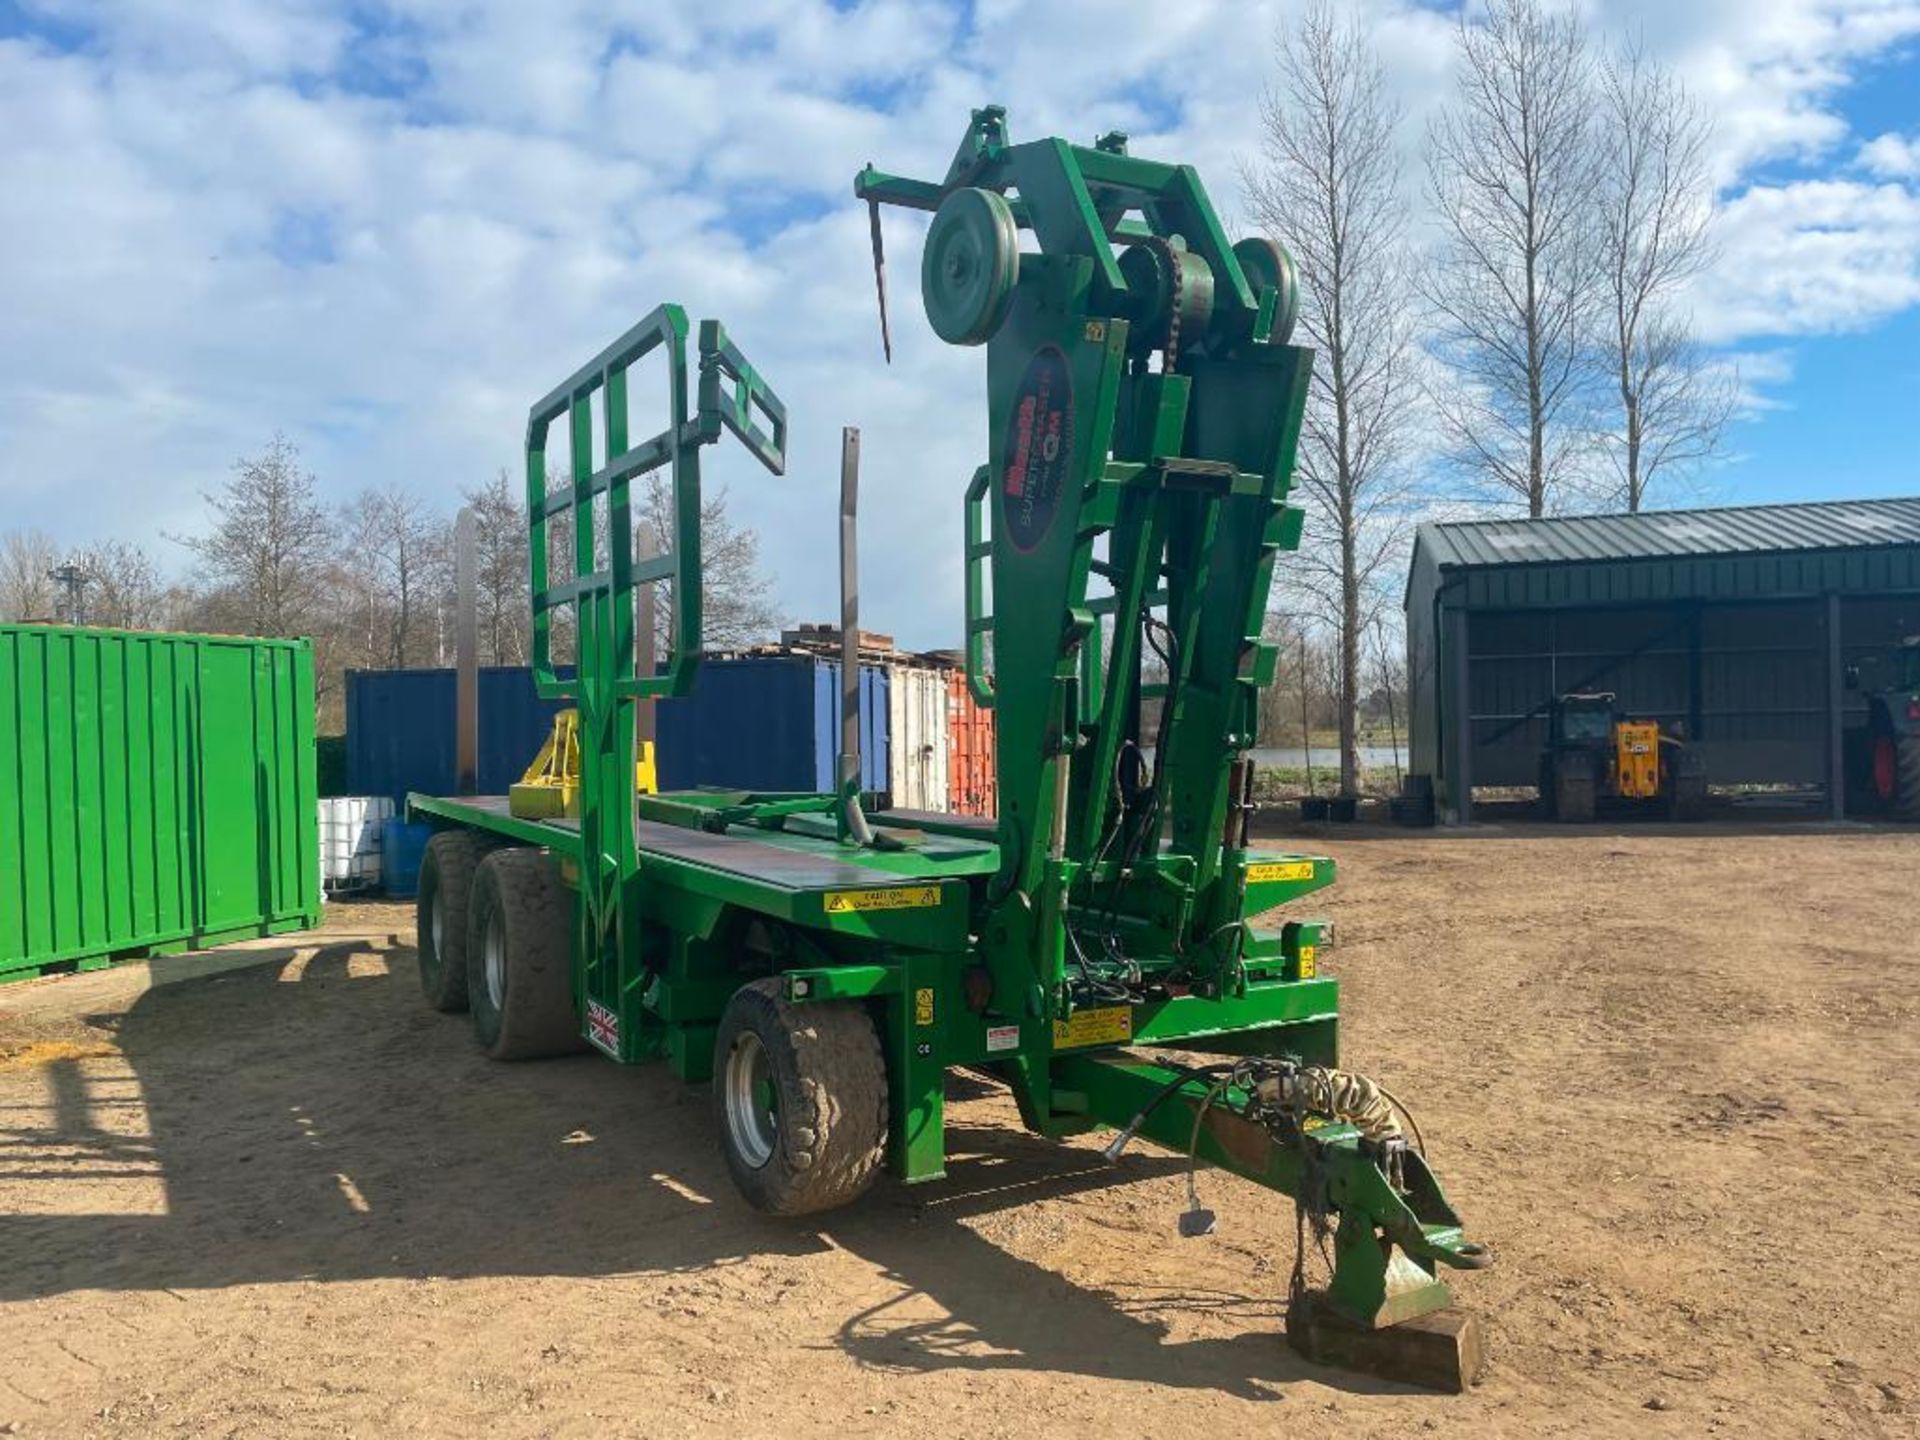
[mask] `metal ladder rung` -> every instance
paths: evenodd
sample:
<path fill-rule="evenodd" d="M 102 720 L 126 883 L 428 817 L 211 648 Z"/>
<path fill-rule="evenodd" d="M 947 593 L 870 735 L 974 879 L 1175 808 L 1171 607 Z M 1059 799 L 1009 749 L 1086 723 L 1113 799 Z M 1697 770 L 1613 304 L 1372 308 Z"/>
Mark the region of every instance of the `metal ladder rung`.
<path fill-rule="evenodd" d="M 612 574 L 603 571 L 577 577 L 573 580 L 556 585 L 533 597 L 535 611 L 548 610 L 590 595 L 604 593 L 612 589 Z"/>

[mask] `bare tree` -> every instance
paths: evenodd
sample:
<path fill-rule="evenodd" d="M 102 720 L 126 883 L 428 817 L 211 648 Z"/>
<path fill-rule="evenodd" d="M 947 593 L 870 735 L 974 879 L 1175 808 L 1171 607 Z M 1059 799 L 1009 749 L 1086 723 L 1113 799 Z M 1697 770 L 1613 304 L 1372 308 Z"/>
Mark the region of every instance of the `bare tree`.
<path fill-rule="evenodd" d="M 333 520 L 314 498 L 314 475 L 299 468 L 297 448 L 278 433 L 261 454 L 238 461 L 225 487 L 204 497 L 215 513 L 212 531 L 201 537 L 176 537 L 199 556 L 213 611 L 223 623 L 252 634 L 278 637 L 312 633 L 321 620 L 326 575 L 334 550 Z"/>
<path fill-rule="evenodd" d="M 734 525 L 728 514 L 726 491 L 717 489 L 703 496 L 700 530 L 705 642 L 722 648 L 769 639 L 781 623 L 772 595 L 772 581 L 760 570 L 758 534 L 753 529 Z M 633 498 L 636 528 L 650 531 L 661 555 L 671 553 L 675 545 L 676 525 L 669 478 L 659 471 L 650 473 Z M 671 582 L 662 582 L 658 588 L 656 626 L 659 654 L 664 658 L 670 650 Z"/>
<path fill-rule="evenodd" d="M 1664 474 L 1683 470 L 1713 455 L 1734 402 L 1734 377 L 1707 365 L 1679 302 L 1680 291 L 1711 262 L 1712 185 L 1706 163 L 1711 124 L 1676 77 L 1646 55 L 1643 43 L 1635 38 L 1600 70 L 1601 246 L 1606 307 L 1604 352 L 1620 400 L 1617 421 L 1605 434 L 1607 452 L 1615 467 L 1619 496 L 1630 513 L 1640 511 L 1650 486 Z"/>
<path fill-rule="evenodd" d="M 0 541 L 0 620 L 19 621 L 44 621 L 53 618 L 58 602 L 55 583 L 49 574 L 60 561 L 53 537 L 35 529 L 8 531 Z"/>
<path fill-rule="evenodd" d="M 1316 529 L 1331 545 L 1306 552 L 1301 572 L 1338 641 L 1334 692 L 1338 713 L 1340 794 L 1359 792 L 1358 713 L 1362 679 L 1361 635 L 1380 604 L 1380 586 L 1405 530 L 1410 496 L 1403 462 L 1418 395 L 1406 249 L 1407 207 L 1400 189 L 1395 139 L 1402 113 L 1389 94 L 1385 73 L 1357 19 L 1338 20 L 1322 0 L 1278 43 L 1279 85 L 1262 99 L 1262 161 L 1243 173 L 1253 212 L 1263 229 L 1291 247 L 1302 282 L 1301 333 L 1318 352 L 1298 468 Z"/>
<path fill-rule="evenodd" d="M 1491 0 L 1483 20 L 1473 21 L 1463 12 L 1458 26 L 1459 78 L 1455 97 L 1428 128 L 1429 181 L 1440 239 L 1424 285 L 1438 323 L 1438 354 L 1450 372 L 1434 387 L 1436 408 L 1459 463 L 1482 487 L 1523 501 L 1530 517 L 1544 515 L 1574 478 L 1583 459 L 1590 371 L 1585 345 L 1600 278 L 1595 211 L 1600 174 L 1594 133 L 1592 68 L 1582 27 L 1573 13 L 1544 14 L 1538 0 Z"/>
<path fill-rule="evenodd" d="M 364 491 L 344 508 L 341 519 L 345 540 L 340 566 L 354 603 L 354 631 L 367 664 L 396 669 L 437 657 L 432 621 L 440 592 L 445 589 L 449 539 L 445 522 L 432 514 L 423 500 L 394 484 L 382 489 Z"/>
<path fill-rule="evenodd" d="M 513 484 L 506 469 L 501 468 L 489 484 L 464 492 L 465 503 L 474 510 L 476 519 L 476 604 L 481 653 L 484 662 L 504 666 L 527 663 L 530 620 L 528 534 L 523 491 Z"/>
<path fill-rule="evenodd" d="M 88 623 L 122 629 L 155 629 L 168 627 L 174 621 L 178 598 L 169 591 L 150 556 L 138 544 L 109 539 L 86 548 L 74 560 L 87 579 L 86 616 Z"/>

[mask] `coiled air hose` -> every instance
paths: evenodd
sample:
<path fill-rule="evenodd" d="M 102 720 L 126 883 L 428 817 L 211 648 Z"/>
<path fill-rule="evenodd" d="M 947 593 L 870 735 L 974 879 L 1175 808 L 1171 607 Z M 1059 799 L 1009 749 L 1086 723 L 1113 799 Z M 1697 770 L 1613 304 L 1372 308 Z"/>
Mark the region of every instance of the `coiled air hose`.
<path fill-rule="evenodd" d="M 1325 1067 L 1313 1066 L 1277 1072 L 1256 1080 L 1252 1091 L 1263 1104 L 1299 1115 L 1322 1117 L 1354 1125 L 1365 1139 L 1376 1142 L 1401 1138 L 1403 1133 L 1392 1097 L 1375 1081 L 1358 1073 Z"/>

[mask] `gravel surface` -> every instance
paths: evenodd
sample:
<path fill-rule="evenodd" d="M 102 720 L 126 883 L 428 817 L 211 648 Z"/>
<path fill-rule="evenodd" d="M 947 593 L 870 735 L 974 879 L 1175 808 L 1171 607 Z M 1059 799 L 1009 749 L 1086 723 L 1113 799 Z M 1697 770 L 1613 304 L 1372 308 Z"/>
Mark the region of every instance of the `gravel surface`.
<path fill-rule="evenodd" d="M 1920 1004 L 1914 990 L 1920 834 L 1872 831 L 1588 830 L 1517 826 L 1457 835 L 1345 830 L 1303 842 L 1337 857 L 1342 881 L 1324 897 L 1340 938 L 1322 962 L 1345 983 L 1344 1056 L 1413 1104 L 1448 1192 L 1499 1263 L 1458 1286 L 1489 1327 L 1491 1372 L 1468 1397 L 1436 1397 L 1303 1364 L 1280 1335 L 1294 1224 L 1289 1202 L 1223 1176 L 1200 1177 L 1219 1234 L 1180 1242 L 1181 1162 L 1136 1149 L 1117 1171 L 1099 1164 L 1094 1139 L 1056 1146 L 1025 1135 L 1002 1094 L 956 1081 L 948 1181 L 910 1190 L 885 1181 L 853 1209 L 801 1224 L 762 1221 L 737 1201 L 710 1134 L 705 1094 L 654 1068 L 619 1070 L 594 1057 L 498 1066 L 476 1054 L 462 1019 L 428 1012 L 415 984 L 408 906 L 336 906 L 323 933 L 0 991 L 0 1433 L 34 1435 L 844 1436 L 849 1434 L 1206 1436 L 1907 1436 L 1919 1433 Z"/>

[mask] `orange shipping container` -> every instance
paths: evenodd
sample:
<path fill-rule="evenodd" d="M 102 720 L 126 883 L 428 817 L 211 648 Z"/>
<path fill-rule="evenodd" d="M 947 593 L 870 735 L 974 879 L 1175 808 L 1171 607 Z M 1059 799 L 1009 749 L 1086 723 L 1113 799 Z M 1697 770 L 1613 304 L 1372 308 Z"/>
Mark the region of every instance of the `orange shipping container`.
<path fill-rule="evenodd" d="M 947 673 L 949 727 L 949 757 L 948 772 L 949 808 L 953 813 L 992 817 L 998 812 L 994 756 L 994 719 L 992 711 L 979 706 L 969 690 L 964 670 L 955 668 Z"/>

